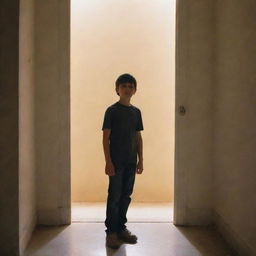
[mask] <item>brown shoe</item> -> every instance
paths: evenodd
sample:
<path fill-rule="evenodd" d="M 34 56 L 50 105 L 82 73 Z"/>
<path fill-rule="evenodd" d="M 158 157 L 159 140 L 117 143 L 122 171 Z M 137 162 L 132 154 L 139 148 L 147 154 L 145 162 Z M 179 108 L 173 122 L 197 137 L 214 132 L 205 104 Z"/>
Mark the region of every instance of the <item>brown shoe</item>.
<path fill-rule="evenodd" d="M 128 229 L 125 229 L 123 230 L 119 233 L 118 234 L 119 240 L 120 238 L 123 242 L 132 244 L 136 244 L 137 242 L 137 236 L 131 233 Z"/>
<path fill-rule="evenodd" d="M 107 247 L 111 248 L 112 249 L 118 249 L 121 245 L 122 244 L 120 240 L 119 241 L 118 237 L 116 233 L 108 233 L 106 237 L 106 243 Z"/>

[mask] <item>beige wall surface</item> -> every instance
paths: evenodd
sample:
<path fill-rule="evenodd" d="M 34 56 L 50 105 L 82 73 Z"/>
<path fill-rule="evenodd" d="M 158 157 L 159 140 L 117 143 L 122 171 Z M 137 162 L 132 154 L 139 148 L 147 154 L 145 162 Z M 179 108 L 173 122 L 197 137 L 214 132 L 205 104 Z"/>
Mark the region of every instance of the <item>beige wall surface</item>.
<path fill-rule="evenodd" d="M 214 86 L 213 82 L 214 60 L 213 56 L 214 38 L 214 0 L 179 0 L 177 3 L 177 29 L 176 72 L 176 110 L 177 112 L 175 122 L 176 126 L 175 131 L 175 182 L 174 221 L 177 224 L 182 224 L 197 225 L 208 224 L 211 222 L 213 201 L 212 200 L 212 154 L 213 120 L 212 114 L 213 108 Z M 186 111 L 186 115 L 180 115 L 178 111 L 180 105 L 184 105 Z"/>
<path fill-rule="evenodd" d="M 138 84 L 137 92 L 132 100 L 132 104 L 140 108 L 142 112 L 145 129 L 142 133 L 144 141 L 144 172 L 141 176 L 137 176 L 133 197 L 134 201 L 150 202 L 155 201 L 171 201 L 173 197 L 174 119 L 174 105 L 175 17 L 175 0 L 166 0 L 120 1 L 116 0 L 98 1 L 72 0 L 71 5 L 71 160 L 72 201 L 106 201 L 108 179 L 104 172 L 104 157 L 102 147 L 102 134 L 101 130 L 105 109 L 119 99 L 114 90 L 114 82 L 120 74 L 128 72 L 136 77 Z"/>
<path fill-rule="evenodd" d="M 40 0 L 36 1 L 35 16 L 35 57 L 36 61 L 35 70 L 36 89 L 35 90 L 35 120 L 36 132 L 35 136 L 36 152 L 36 170 L 37 210 L 38 224 L 58 225 L 70 223 L 70 131 L 70 64 L 69 54 L 70 50 L 70 0 Z"/>
<path fill-rule="evenodd" d="M 255 70 L 256 63 L 255 56 L 255 48 L 256 32 L 255 28 L 256 6 L 256 2 L 248 0 L 242 1 L 225 0 L 227 1 L 216 1 L 216 25 L 217 31 L 216 54 L 215 119 L 214 156 L 215 167 L 215 184 L 214 189 L 215 193 L 215 221 L 219 224 L 219 228 L 228 234 L 226 236 L 241 255 L 256 255 L 256 224 L 255 220 L 256 212 L 255 196 L 256 192 L 256 174 L 255 170 L 256 162 L 255 154 L 256 142 L 256 124 L 255 111 L 256 107 L 255 94 L 256 75 Z"/>
<path fill-rule="evenodd" d="M 34 143 L 35 139 L 34 104 L 34 90 L 35 86 L 34 75 L 34 67 L 35 63 L 34 58 L 34 0 L 22 0 L 20 3 L 20 28 L 19 35 L 20 33 L 19 50 L 19 94 L 19 225 L 20 247 L 20 252 L 22 253 L 29 240 L 36 223 L 36 204 L 35 197 L 36 199 L 35 176 L 35 147 Z"/>

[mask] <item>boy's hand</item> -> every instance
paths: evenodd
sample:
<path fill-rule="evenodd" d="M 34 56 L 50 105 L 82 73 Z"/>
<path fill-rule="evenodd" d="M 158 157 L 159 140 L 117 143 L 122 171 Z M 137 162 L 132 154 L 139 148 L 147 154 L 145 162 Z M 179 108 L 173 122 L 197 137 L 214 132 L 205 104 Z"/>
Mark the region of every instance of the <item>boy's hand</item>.
<path fill-rule="evenodd" d="M 137 165 L 136 173 L 138 174 L 142 174 L 143 170 L 143 162 L 141 161 L 139 161 Z"/>
<path fill-rule="evenodd" d="M 115 175 L 115 170 L 114 166 L 112 162 L 106 162 L 105 169 L 105 171 L 106 175 L 113 176 Z"/>

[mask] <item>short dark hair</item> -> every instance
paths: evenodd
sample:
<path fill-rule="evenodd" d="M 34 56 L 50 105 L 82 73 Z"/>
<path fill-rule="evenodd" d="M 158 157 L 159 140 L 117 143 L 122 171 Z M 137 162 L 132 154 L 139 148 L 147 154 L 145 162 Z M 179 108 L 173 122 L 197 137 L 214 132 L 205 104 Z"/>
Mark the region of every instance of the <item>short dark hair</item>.
<path fill-rule="evenodd" d="M 120 75 L 117 79 L 115 83 L 116 88 L 118 88 L 120 84 L 125 83 L 129 83 L 134 84 L 135 90 L 137 86 L 137 84 L 136 79 L 131 75 L 127 73 Z"/>

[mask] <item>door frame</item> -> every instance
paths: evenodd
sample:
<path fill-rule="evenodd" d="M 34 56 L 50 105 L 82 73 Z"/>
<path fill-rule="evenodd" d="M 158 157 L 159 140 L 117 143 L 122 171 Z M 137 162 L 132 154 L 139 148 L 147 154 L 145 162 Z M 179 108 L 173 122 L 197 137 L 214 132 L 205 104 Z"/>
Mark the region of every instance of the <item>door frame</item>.
<path fill-rule="evenodd" d="M 55 0 L 37 1 L 36 14 L 36 82 L 38 91 L 36 96 L 38 121 L 36 129 L 40 130 L 37 134 L 37 145 L 40 145 L 37 150 L 37 180 L 38 192 L 37 196 L 38 206 L 38 224 L 71 224 L 71 185 L 70 142 L 70 22 L 71 0 Z M 188 175 L 191 170 L 188 170 L 188 163 L 184 151 L 186 148 L 182 132 L 184 117 L 180 116 L 177 110 L 181 100 L 187 92 L 186 88 L 188 77 L 188 69 L 185 67 L 188 53 L 188 43 L 187 39 L 189 30 L 189 21 L 188 10 L 189 5 L 187 0 L 176 0 L 176 48 L 175 67 L 176 71 L 175 94 L 175 142 L 174 195 L 174 217 L 173 221 L 175 225 L 181 225 L 186 224 L 191 215 L 191 209 L 195 217 L 201 212 L 201 208 L 187 208 L 189 202 L 188 197 Z M 56 108 L 49 109 L 48 102 L 43 99 L 43 94 L 47 97 L 54 97 L 50 99 L 56 99 Z M 48 127 L 52 128 L 54 124 L 55 128 L 52 134 Z M 45 146 L 45 137 L 50 143 Z M 49 186 L 51 187 L 52 194 L 48 194 Z M 49 159 L 56 159 L 52 163 Z M 53 180 L 49 185 L 49 178 Z M 54 91 L 53 90 L 57 85 L 58 89 Z M 43 35 L 48 34 L 47 38 Z M 42 111 L 44 115 L 42 119 Z M 41 144 L 44 145 L 41 149 Z"/>

